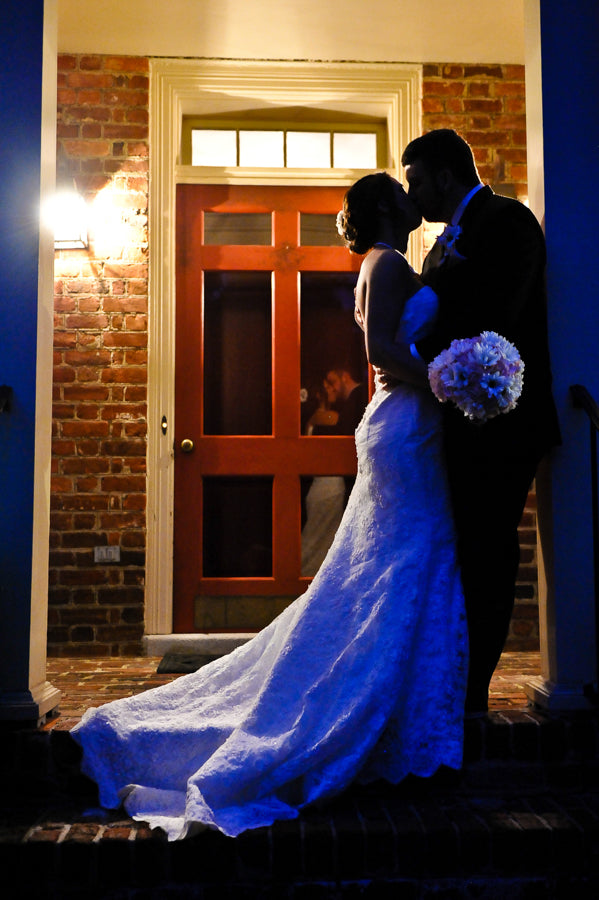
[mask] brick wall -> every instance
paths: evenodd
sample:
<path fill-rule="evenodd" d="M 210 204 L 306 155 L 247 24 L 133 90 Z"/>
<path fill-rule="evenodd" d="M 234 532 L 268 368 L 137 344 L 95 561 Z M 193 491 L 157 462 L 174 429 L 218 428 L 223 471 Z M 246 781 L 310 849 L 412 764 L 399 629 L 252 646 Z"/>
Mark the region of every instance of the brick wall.
<path fill-rule="evenodd" d="M 59 56 L 58 105 L 58 177 L 73 179 L 94 209 L 96 228 L 88 251 L 61 251 L 56 258 L 55 317 L 54 419 L 48 648 L 51 655 L 77 656 L 124 655 L 140 652 L 144 611 L 146 424 L 148 135 L 148 61 L 139 57 Z M 524 75 L 522 66 L 468 66 L 439 64 L 424 66 L 423 129 L 448 126 L 459 130 L 472 144 L 483 181 L 501 182 L 521 198 L 526 194 Z M 517 605 L 509 645 L 511 649 L 535 649 L 537 642 L 535 496 L 531 493 L 521 529 L 522 559 Z M 120 563 L 94 562 L 94 546 L 119 547 Z M 424 241 L 429 244 L 434 234 L 429 230 Z"/>
<path fill-rule="evenodd" d="M 49 621 L 48 640 L 50 653 L 65 655 L 121 655 L 140 652 L 144 613 L 146 418 L 147 370 L 147 286 L 148 128 L 149 66 L 146 58 L 87 56 L 59 56 L 58 95 L 57 168 L 59 181 L 74 181 L 93 211 L 90 249 L 56 253 L 53 468 L 52 475 Z M 94 547 L 118 547 L 120 563 L 94 562 Z"/>

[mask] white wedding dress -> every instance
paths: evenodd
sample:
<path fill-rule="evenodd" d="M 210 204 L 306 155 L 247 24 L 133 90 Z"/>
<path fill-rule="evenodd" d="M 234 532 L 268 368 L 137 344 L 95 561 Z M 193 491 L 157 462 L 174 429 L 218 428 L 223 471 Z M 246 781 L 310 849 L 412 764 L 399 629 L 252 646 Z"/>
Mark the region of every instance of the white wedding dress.
<path fill-rule="evenodd" d="M 88 710 L 72 734 L 83 749 L 82 770 L 98 783 L 101 805 L 113 809 L 123 804 L 130 816 L 163 828 L 171 841 L 193 833 L 200 825 L 215 827 L 229 835 L 297 816 L 302 807 L 340 792 L 354 780 L 366 782 L 381 778 L 397 783 L 409 774 L 430 776 L 442 765 L 459 768 L 462 760 L 464 696 L 467 670 L 466 625 L 442 455 L 439 405 L 430 393 L 402 384 L 391 390 L 378 388 L 357 430 L 358 477 L 331 549 L 308 590 L 257 636 L 228 655 L 154 690 Z M 408 301 L 402 318 L 404 331 L 415 336 L 434 313 L 435 295 L 426 287 Z"/>

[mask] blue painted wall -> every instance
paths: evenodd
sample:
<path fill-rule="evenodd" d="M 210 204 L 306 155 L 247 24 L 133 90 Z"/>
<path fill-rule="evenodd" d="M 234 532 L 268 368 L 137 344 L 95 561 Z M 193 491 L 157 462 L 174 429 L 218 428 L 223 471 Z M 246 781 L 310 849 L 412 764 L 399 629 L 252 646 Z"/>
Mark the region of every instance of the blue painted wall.
<path fill-rule="evenodd" d="M 540 0 L 545 194 L 545 226 L 548 255 L 549 328 L 556 400 L 562 425 L 563 445 L 555 455 L 552 474 L 555 610 L 550 610 L 549 627 L 557 636 L 551 679 L 568 683 L 589 683 L 595 676 L 594 617 L 594 580 L 592 546 L 592 508 L 589 421 L 584 412 L 572 407 L 569 389 L 571 384 L 583 384 L 599 402 L 599 243 L 597 222 L 599 189 L 599 69 L 596 62 L 599 43 L 599 3 L 595 0 L 580 0 L 568 5 L 558 0 Z"/>
<path fill-rule="evenodd" d="M 22 650 L 29 645 L 32 563 L 34 463 L 36 413 L 36 379 L 41 121 L 43 26 L 44 0 L 3 0 L 0 10 L 0 383 L 13 387 L 13 400 L 10 412 L 0 414 L 0 684 L 3 690 L 16 690 L 25 683 L 29 660 Z"/>

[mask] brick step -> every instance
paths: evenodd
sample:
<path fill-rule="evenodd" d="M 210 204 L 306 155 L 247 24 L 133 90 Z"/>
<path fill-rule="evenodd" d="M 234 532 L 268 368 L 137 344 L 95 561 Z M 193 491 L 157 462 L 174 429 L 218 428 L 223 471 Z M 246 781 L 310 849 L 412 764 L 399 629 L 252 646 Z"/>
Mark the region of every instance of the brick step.
<path fill-rule="evenodd" d="M 157 900 L 161 898 L 309 900 L 367 897 L 400 900 L 475 900 L 597 899 L 599 895 L 599 784 L 597 780 L 598 734 L 596 715 L 552 719 L 533 712 L 509 712 L 466 723 L 466 761 L 461 773 L 443 771 L 430 779 L 408 779 L 396 788 L 382 782 L 368 787 L 355 786 L 321 808 L 306 810 L 298 820 L 243 834 L 234 841 L 210 830 L 182 842 L 168 843 L 162 833 L 98 807 L 94 787 L 78 770 L 78 749 L 65 731 L 4 733 L 3 771 L 10 775 L 3 786 L 5 811 L 0 818 L 0 867 L 6 884 L 14 874 L 23 891 L 9 896 L 35 899 L 102 898 L 109 900 Z"/>
<path fill-rule="evenodd" d="M 519 790 L 534 790 L 568 788 L 583 790 L 599 788 L 599 716 L 597 712 L 552 716 L 531 709 L 489 714 L 485 719 L 465 721 L 464 764 L 460 777 L 461 786 L 472 790 L 504 790 L 508 788 Z"/>
<path fill-rule="evenodd" d="M 460 776 L 460 782 L 475 789 L 530 786 L 536 789 L 557 787 L 590 788 L 599 787 L 599 713 L 572 714 L 553 717 L 530 709 L 491 713 L 484 719 L 470 720 L 465 723 L 464 768 Z M 77 791 L 79 782 L 86 789 L 78 768 L 80 752 L 68 732 L 56 730 L 10 729 L 0 732 L 0 768 L 4 790 L 22 798 L 58 795 Z"/>
<path fill-rule="evenodd" d="M 57 809 L 0 831 L 0 866 L 6 885 L 14 878 L 22 891 L 9 896 L 53 900 L 75 897 L 114 900 L 158 900 L 162 898 L 282 898 L 308 900 L 367 897 L 421 900 L 428 898 L 503 900 L 595 899 L 599 896 L 599 796 L 571 792 L 495 798 L 466 796 L 444 788 L 411 784 L 400 789 L 351 790 L 324 809 L 307 811 L 298 820 L 246 833 L 233 840 L 210 830 L 184 841 L 168 843 L 159 832 L 150 832 L 145 826 L 94 810 Z"/>
<path fill-rule="evenodd" d="M 599 787 L 597 772 L 599 764 L 599 712 L 552 716 L 530 709 L 491 713 L 484 719 L 469 720 L 465 724 L 464 769 L 460 777 L 474 787 L 501 787 L 501 778 L 513 778 L 516 788 L 527 778 L 536 786 Z M 79 750 L 67 731 L 57 729 L 41 731 L 23 728 L 0 731 L 0 768 L 8 790 L 15 785 L 14 792 L 23 796 L 23 792 L 50 795 L 68 781 L 70 791 L 78 777 Z"/>

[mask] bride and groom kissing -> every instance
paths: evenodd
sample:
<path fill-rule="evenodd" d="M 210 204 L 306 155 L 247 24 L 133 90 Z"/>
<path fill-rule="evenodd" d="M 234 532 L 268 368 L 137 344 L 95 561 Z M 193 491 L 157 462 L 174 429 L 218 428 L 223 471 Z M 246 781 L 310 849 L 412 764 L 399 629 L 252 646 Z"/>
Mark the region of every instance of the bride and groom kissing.
<path fill-rule="evenodd" d="M 489 681 L 502 650 L 511 616 L 519 554 L 517 528 L 538 461 L 560 437 L 551 393 L 545 319 L 544 238 L 538 223 L 523 203 L 496 195 L 481 184 L 470 146 L 455 132 L 442 129 L 425 134 L 408 144 L 402 158 L 409 191 L 385 172 L 364 176 L 347 191 L 337 225 L 350 251 L 364 256 L 356 289 L 356 320 L 363 330 L 368 359 L 377 372 L 377 388 L 355 433 L 359 472 L 333 544 L 307 591 L 256 636 L 229 655 L 157 689 L 88 711 L 71 734 L 83 749 L 82 769 L 98 783 L 100 803 L 162 828 L 173 841 L 210 826 L 230 835 L 298 816 L 303 808 L 339 793 L 351 783 L 382 779 L 396 784 L 408 775 L 430 776 L 442 766 L 461 768 L 464 715 L 485 714 Z M 515 345 L 525 365 L 524 386 L 516 408 L 483 422 L 473 422 L 450 403 L 440 404 L 429 387 L 428 364 L 456 341 L 491 329 Z M 420 277 L 404 257 L 409 235 L 425 219 L 450 226 L 426 258 Z"/>

